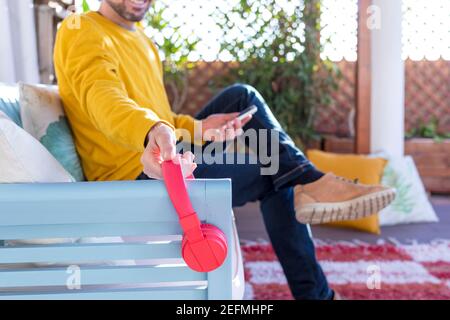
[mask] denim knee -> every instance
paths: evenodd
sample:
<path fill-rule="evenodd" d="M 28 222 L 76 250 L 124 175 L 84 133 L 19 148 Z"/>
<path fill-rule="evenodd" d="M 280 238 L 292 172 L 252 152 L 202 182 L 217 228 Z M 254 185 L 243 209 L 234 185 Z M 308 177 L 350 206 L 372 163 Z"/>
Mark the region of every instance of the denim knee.
<path fill-rule="evenodd" d="M 240 83 L 236 83 L 226 88 L 225 91 L 229 90 L 234 94 L 232 95 L 239 96 L 245 98 L 246 101 L 249 101 L 249 99 L 252 95 L 254 96 L 257 92 L 257 91 L 253 86 L 246 84 Z"/>

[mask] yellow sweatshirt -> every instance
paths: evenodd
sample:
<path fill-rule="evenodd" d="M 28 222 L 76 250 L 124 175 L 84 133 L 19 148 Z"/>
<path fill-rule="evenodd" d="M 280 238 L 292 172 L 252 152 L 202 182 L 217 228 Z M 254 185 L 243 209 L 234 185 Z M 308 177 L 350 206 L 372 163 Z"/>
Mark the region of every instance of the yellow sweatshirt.
<path fill-rule="evenodd" d="M 163 122 L 175 128 L 188 129 L 194 138 L 194 118 L 186 115 L 176 115 L 171 110 L 163 82 L 163 69 L 156 47 L 142 30 L 131 31 L 117 25 L 96 12 L 90 12 L 79 16 L 79 24 L 74 23 L 74 17 L 70 17 L 63 22 L 58 32 L 54 52 L 54 59 L 60 94 L 73 132 L 76 146 L 81 158 L 84 171 L 88 180 L 134 180 L 143 170 L 140 160 L 144 147 L 144 142 L 148 132 L 157 122 Z"/>

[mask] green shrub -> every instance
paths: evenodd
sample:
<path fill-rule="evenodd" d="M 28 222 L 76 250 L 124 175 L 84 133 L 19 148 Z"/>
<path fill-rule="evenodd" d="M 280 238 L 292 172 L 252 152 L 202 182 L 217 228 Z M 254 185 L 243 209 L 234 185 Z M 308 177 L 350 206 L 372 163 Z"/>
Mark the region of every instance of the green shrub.
<path fill-rule="evenodd" d="M 217 89 L 235 82 L 242 82 L 254 86 L 263 96 L 284 127 L 297 143 L 302 146 L 319 137 L 313 128 L 318 108 L 326 107 L 332 103 L 332 92 L 337 89 L 337 79 L 340 75 L 337 66 L 328 60 L 321 59 L 320 55 L 322 48 L 320 41 L 320 1 L 316 0 L 298 1 L 295 7 L 283 7 L 278 0 L 240 0 L 238 5 L 225 12 L 219 13 L 215 18 L 224 35 L 221 45 L 221 52 L 237 62 L 236 66 L 223 76 L 214 80 L 213 87 Z"/>

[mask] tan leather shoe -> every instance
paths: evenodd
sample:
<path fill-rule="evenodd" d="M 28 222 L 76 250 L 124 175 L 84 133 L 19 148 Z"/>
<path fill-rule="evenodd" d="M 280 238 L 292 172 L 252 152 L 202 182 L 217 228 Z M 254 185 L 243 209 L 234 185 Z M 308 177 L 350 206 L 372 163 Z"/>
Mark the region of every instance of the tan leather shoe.
<path fill-rule="evenodd" d="M 379 186 L 364 185 L 336 176 L 332 173 L 328 173 L 319 180 L 307 185 L 299 185 L 295 187 L 295 207 L 297 220 L 302 223 L 307 224 L 318 224 L 346 220 L 356 220 L 376 213 L 389 205 L 395 199 L 396 193 L 395 189 Z"/>

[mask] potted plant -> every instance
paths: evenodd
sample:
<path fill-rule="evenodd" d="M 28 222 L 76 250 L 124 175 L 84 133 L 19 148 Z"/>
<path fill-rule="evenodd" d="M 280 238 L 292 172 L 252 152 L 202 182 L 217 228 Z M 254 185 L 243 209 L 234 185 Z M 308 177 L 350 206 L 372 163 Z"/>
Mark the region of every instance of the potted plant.
<path fill-rule="evenodd" d="M 413 156 L 420 173 L 428 190 L 432 192 L 441 193 L 450 193 L 450 133 L 439 131 L 439 121 L 435 116 L 427 122 L 421 120 L 416 128 L 414 128 L 406 134 L 405 153 Z"/>
<path fill-rule="evenodd" d="M 405 154 L 413 157 L 427 190 L 434 193 L 450 194 L 450 133 L 444 133 L 439 130 L 439 119 L 433 118 L 427 122 L 421 120 L 417 127 L 406 133 L 405 148 Z M 330 136 L 325 139 L 324 147 L 325 151 L 339 153 L 350 153 L 354 152 L 354 138 L 341 138 Z"/>

